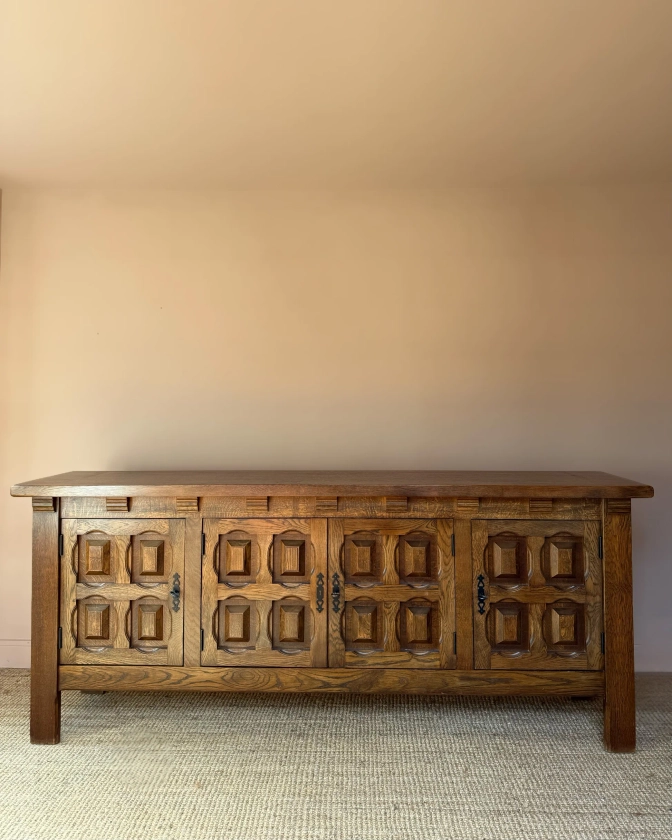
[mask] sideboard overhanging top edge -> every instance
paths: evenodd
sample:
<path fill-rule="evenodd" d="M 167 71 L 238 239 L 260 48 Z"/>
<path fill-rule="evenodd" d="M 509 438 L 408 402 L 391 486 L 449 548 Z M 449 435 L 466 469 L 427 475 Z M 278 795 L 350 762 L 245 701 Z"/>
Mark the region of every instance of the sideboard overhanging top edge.
<path fill-rule="evenodd" d="M 475 471 L 238 471 L 181 471 L 111 472 L 72 472 L 21 483 L 10 488 L 13 496 L 30 497 L 43 496 L 66 497 L 164 496 L 347 496 L 371 497 L 395 495 L 413 497 L 501 498 L 649 498 L 653 496 L 653 487 L 638 482 L 601 472 L 556 471 L 552 472 L 517 471 L 497 472 Z"/>

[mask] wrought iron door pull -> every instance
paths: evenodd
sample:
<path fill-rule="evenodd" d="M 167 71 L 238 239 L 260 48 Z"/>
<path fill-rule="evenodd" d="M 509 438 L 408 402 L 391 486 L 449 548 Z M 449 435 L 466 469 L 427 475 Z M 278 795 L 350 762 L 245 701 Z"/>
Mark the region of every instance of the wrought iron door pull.
<path fill-rule="evenodd" d="M 333 610 L 336 614 L 340 611 L 340 595 L 341 593 L 339 575 L 335 572 L 332 579 L 332 604 Z"/>
<path fill-rule="evenodd" d="M 477 591 L 478 611 L 481 615 L 485 613 L 485 605 L 487 597 L 484 583 L 485 583 L 484 575 L 480 574 L 477 579 Z"/>
<path fill-rule="evenodd" d="M 172 607 L 173 611 L 175 612 L 179 611 L 180 605 L 181 592 L 180 581 L 180 577 L 178 573 L 175 573 L 173 579 L 173 584 L 172 588 L 169 592 L 173 602 Z"/>
<path fill-rule="evenodd" d="M 318 613 L 322 613 L 324 606 L 324 576 L 322 572 L 317 574 L 316 584 L 316 608 Z"/>

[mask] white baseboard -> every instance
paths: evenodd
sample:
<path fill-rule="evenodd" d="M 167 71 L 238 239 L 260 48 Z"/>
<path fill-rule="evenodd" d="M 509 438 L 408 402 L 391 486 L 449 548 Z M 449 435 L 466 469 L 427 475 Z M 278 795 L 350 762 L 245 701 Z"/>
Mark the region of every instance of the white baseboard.
<path fill-rule="evenodd" d="M 30 668 L 30 657 L 31 645 L 30 640 L 4 640 L 0 639 L 0 667 L 7 668 Z"/>

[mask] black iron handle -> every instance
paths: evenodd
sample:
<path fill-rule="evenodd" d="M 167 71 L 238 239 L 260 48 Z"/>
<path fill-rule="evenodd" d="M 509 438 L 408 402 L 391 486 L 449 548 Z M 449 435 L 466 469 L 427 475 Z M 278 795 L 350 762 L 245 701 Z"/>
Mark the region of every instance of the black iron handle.
<path fill-rule="evenodd" d="M 179 612 L 181 595 L 180 578 L 179 574 L 175 572 L 173 579 L 173 584 L 172 588 L 169 592 L 173 602 L 172 604 L 172 608 L 174 612 Z"/>
<path fill-rule="evenodd" d="M 338 573 L 334 573 L 332 580 L 332 607 L 334 612 L 337 613 L 340 611 L 341 607 L 340 602 L 341 590 L 340 585 L 340 581 Z"/>
<path fill-rule="evenodd" d="M 485 612 L 485 606 L 487 598 L 485 587 L 485 581 L 484 577 L 481 573 L 477 579 L 477 599 L 478 611 L 482 616 Z"/>
<path fill-rule="evenodd" d="M 322 612 L 324 608 L 324 593 L 325 595 L 324 584 L 325 581 L 323 572 L 319 572 L 316 579 L 316 608 L 318 613 Z"/>

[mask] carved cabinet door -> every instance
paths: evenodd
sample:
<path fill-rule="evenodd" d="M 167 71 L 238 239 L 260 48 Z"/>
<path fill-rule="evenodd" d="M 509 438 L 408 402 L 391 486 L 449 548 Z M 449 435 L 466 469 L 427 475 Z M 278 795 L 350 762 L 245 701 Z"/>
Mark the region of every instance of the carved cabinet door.
<path fill-rule="evenodd" d="M 454 579 L 454 560 L 451 548 L 453 522 L 444 520 L 378 519 L 331 519 L 329 525 L 329 663 L 331 667 L 454 668 L 456 664 L 454 649 L 455 615 Z"/>
<path fill-rule="evenodd" d="M 203 641 L 201 659 L 203 665 L 250 666 L 326 667 L 326 519 L 291 518 L 286 519 L 204 519 L 205 548 L 202 572 L 202 619 Z"/>
<path fill-rule="evenodd" d="M 602 572 L 599 548 L 600 523 L 596 521 L 501 521 L 473 521 L 472 528 L 474 587 L 474 634 L 475 668 L 480 669 L 497 669 L 600 670 L 603 666 L 601 638 L 602 630 Z"/>
<path fill-rule="evenodd" d="M 61 647 L 60 658 L 61 664 L 160 665 L 183 665 L 183 626 L 182 585 L 184 574 L 184 522 L 180 520 L 78 520 L 64 519 L 62 523 L 63 553 L 61 560 Z"/>

